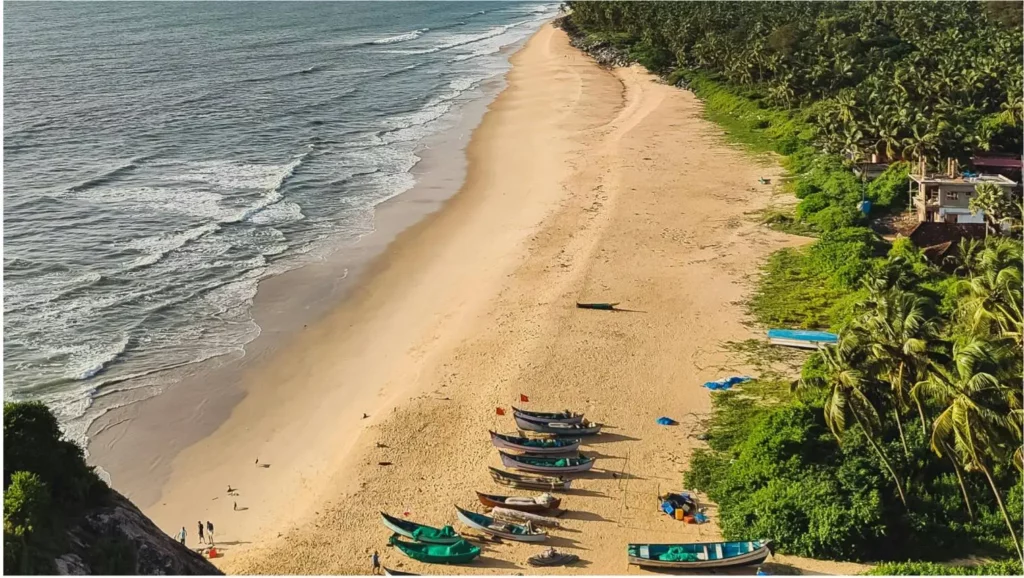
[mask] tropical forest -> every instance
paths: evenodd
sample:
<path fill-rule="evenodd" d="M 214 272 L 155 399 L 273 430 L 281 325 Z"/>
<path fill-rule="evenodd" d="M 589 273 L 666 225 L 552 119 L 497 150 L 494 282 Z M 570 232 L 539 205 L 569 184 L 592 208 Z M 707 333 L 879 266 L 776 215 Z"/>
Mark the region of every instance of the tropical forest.
<path fill-rule="evenodd" d="M 737 389 L 714 393 L 714 411 L 706 423 L 707 446 L 694 454 L 683 482 L 717 505 L 720 530 L 728 540 L 772 539 L 782 554 L 874 563 L 876 574 L 1022 574 L 1024 404 L 1022 355 L 1024 322 L 1020 189 L 978 183 L 969 210 L 985 214 L 983 234 L 960 238 L 937 254 L 901 235 L 884 235 L 877 223 L 913 212 L 910 190 L 913 174 L 969 166 L 978 154 L 1021 156 L 1024 106 L 1021 6 L 1013 2 L 570 2 L 564 27 L 580 47 L 613 49 L 701 99 L 706 117 L 724 127 L 726 137 L 756 152 L 771 155 L 787 170 L 781 189 L 797 197 L 793 208 L 763 214 L 764 225 L 814 239 L 770 256 L 748 306 L 759 326 L 826 330 L 838 334 L 838 344 L 799 354 L 754 342 L 730 344 L 761 370 L 758 378 Z M 852 170 L 865 161 L 885 163 L 884 172 L 870 180 Z"/>

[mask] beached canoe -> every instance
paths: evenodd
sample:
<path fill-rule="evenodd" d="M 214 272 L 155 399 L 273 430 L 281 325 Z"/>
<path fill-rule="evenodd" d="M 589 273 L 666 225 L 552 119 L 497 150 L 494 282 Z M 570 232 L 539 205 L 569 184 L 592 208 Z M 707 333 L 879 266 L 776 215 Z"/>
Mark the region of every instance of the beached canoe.
<path fill-rule="evenodd" d="M 531 513 L 545 512 L 550 509 L 557 509 L 561 503 L 561 499 L 547 494 L 543 494 L 533 497 L 519 497 L 485 494 L 477 491 L 477 493 L 480 503 L 489 508 L 500 507 Z"/>
<path fill-rule="evenodd" d="M 552 434 L 559 436 L 583 436 L 594 435 L 600 432 L 602 425 L 586 420 L 577 424 L 570 424 L 540 420 L 516 414 L 514 417 L 517 427 L 523 430 Z"/>
<path fill-rule="evenodd" d="M 760 564 L 772 553 L 773 545 L 770 540 L 754 540 L 756 541 L 695 543 L 681 544 L 628 544 L 628 563 L 642 567 L 686 569 L 701 569 L 720 568 Z"/>
<path fill-rule="evenodd" d="M 514 455 L 499 451 L 502 463 L 506 467 L 530 472 L 563 474 L 564 473 L 578 473 L 590 470 L 594 463 L 595 459 L 582 455 L 576 458 L 570 457 L 547 456 L 537 455 Z"/>
<path fill-rule="evenodd" d="M 577 302 L 576 304 L 577 308 L 585 309 L 606 310 L 615 310 L 615 308 L 620 302 L 604 303 L 585 303 Z"/>
<path fill-rule="evenodd" d="M 514 413 L 539 420 L 543 420 L 549 422 L 574 423 L 581 423 L 584 418 L 584 414 L 574 412 L 570 410 L 566 410 L 559 412 L 540 412 L 521 409 L 513 406 L 512 409 Z"/>
<path fill-rule="evenodd" d="M 542 476 L 527 474 L 522 474 L 504 471 L 493 467 L 488 467 L 494 481 L 499 484 L 515 488 L 544 490 L 553 491 L 566 491 L 570 489 L 571 481 L 560 477 Z"/>
<path fill-rule="evenodd" d="M 381 567 L 383 568 L 384 575 L 391 576 L 419 576 L 419 574 L 411 573 L 407 572 L 403 572 L 385 567 Z"/>
<path fill-rule="evenodd" d="M 409 542 L 401 541 L 399 534 L 393 534 L 388 542 L 407 556 L 416 560 L 428 563 L 445 564 L 460 564 L 469 562 L 480 555 L 481 549 L 464 540 L 449 545 Z"/>
<path fill-rule="evenodd" d="M 836 345 L 838 342 L 838 335 L 830 332 L 801 330 L 775 329 L 771 329 L 766 333 L 770 344 L 807 349 L 816 349 L 827 346 Z"/>
<path fill-rule="evenodd" d="M 524 542 L 541 542 L 547 540 L 548 536 L 546 532 L 523 525 L 498 521 L 492 517 L 462 509 L 456 506 L 457 514 L 460 521 L 467 526 L 491 535 L 510 540 Z"/>
<path fill-rule="evenodd" d="M 384 525 L 397 534 L 420 542 L 438 544 L 453 544 L 463 539 L 450 525 L 440 529 L 405 520 L 380 512 Z"/>
<path fill-rule="evenodd" d="M 501 449 L 540 454 L 557 454 L 577 452 L 581 444 L 581 439 L 536 439 L 496 433 L 491 430 L 490 435 L 493 446 Z"/>

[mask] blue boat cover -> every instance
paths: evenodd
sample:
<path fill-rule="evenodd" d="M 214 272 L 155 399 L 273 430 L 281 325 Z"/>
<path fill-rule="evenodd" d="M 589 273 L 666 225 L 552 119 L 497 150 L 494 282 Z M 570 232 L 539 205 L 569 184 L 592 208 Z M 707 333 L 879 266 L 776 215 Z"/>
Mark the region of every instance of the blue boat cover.
<path fill-rule="evenodd" d="M 838 335 L 832 333 L 820 331 L 798 330 L 776 329 L 770 329 L 767 333 L 768 339 L 786 339 L 813 342 L 834 343 L 838 343 Z"/>
<path fill-rule="evenodd" d="M 732 386 L 752 380 L 754 378 L 747 376 L 734 376 L 714 381 L 706 382 L 703 386 L 711 390 L 726 390 L 731 388 Z"/>

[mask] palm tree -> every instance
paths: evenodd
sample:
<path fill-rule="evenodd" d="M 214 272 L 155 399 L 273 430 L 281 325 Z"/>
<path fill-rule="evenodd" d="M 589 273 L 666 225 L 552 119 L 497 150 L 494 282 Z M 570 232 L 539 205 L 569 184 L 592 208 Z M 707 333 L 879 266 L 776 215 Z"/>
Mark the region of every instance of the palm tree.
<path fill-rule="evenodd" d="M 925 414 L 920 400 L 909 394 L 913 386 L 920 379 L 927 364 L 931 350 L 930 343 L 936 335 L 935 323 L 927 318 L 926 313 L 931 304 L 925 297 L 898 290 L 889 290 L 882 292 L 873 292 L 865 302 L 866 312 L 852 328 L 859 342 L 864 345 L 880 377 L 890 384 L 893 404 L 893 413 L 905 451 L 909 457 L 909 449 L 904 435 L 900 416 L 913 402 L 918 411 L 923 433 L 928 434 Z"/>
<path fill-rule="evenodd" d="M 797 390 L 805 389 L 826 390 L 827 395 L 824 407 L 824 417 L 829 429 L 841 444 L 841 434 L 847 429 L 847 421 L 850 416 L 864 434 L 867 440 L 894 481 L 901 501 L 906 507 L 906 500 L 902 484 L 892 465 L 875 439 L 875 432 L 880 422 L 878 412 L 866 393 L 871 384 L 864 374 L 857 369 L 859 353 L 856 349 L 854 342 L 845 335 L 836 346 L 819 349 L 816 354 L 822 361 L 825 369 L 824 376 L 803 379 L 794 384 Z"/>
<path fill-rule="evenodd" d="M 995 346 L 990 342 L 976 338 L 954 344 L 952 366 L 932 363 L 927 378 L 915 385 L 915 389 L 929 396 L 944 409 L 933 422 L 930 448 L 941 457 L 951 449 L 967 470 L 980 471 L 986 478 L 993 493 L 1016 548 L 1023 555 L 1015 530 L 993 479 L 989 460 L 1000 457 L 1007 438 L 1019 440 L 1019 431 L 1014 435 L 1012 413 L 1006 405 L 1006 388 L 996 376 L 998 364 L 990 353 Z M 1019 449 L 1019 443 L 1014 442 L 1016 446 L 1011 451 Z"/>
<path fill-rule="evenodd" d="M 1016 344 L 1021 345 L 1024 328 L 1024 292 L 1022 288 L 1021 249 L 1019 244 L 1011 240 L 999 239 L 986 244 L 978 259 L 977 271 L 971 278 L 960 280 L 957 284 L 958 293 L 963 297 L 959 311 L 960 316 L 972 332 L 983 334 L 996 333 L 1002 337 L 1013 339 Z"/>

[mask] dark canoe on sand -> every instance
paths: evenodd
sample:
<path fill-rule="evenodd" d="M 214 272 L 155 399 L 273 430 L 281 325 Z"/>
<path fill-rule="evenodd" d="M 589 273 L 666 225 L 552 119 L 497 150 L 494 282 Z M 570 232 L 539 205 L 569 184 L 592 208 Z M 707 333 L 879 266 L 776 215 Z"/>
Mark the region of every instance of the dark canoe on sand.
<path fill-rule="evenodd" d="M 582 422 L 584 418 L 584 414 L 574 412 L 567 410 L 560 412 L 540 412 L 521 409 L 513 406 L 512 409 L 514 413 L 528 417 L 549 422 L 576 423 Z"/>
<path fill-rule="evenodd" d="M 754 541 L 671 544 L 629 544 L 627 549 L 629 563 L 643 567 L 685 569 L 704 569 L 733 567 L 760 564 L 772 553 L 773 545 L 770 540 L 756 540 Z"/>
<path fill-rule="evenodd" d="M 571 481 L 560 477 L 544 476 L 507 472 L 493 467 L 489 467 L 490 474 L 496 483 L 516 488 L 555 491 L 566 491 L 570 489 Z"/>
<path fill-rule="evenodd" d="M 405 520 L 380 512 L 384 525 L 395 533 L 420 542 L 438 544 L 454 544 L 462 539 L 450 525 L 440 529 Z"/>
<path fill-rule="evenodd" d="M 463 540 L 450 545 L 431 544 L 402 541 L 398 534 L 393 534 L 389 540 L 390 544 L 409 557 L 422 562 L 444 564 L 458 564 L 470 562 L 480 555 L 481 549 Z"/>
<path fill-rule="evenodd" d="M 523 498 L 508 496 L 485 494 L 477 491 L 478 498 L 483 505 L 490 508 L 501 507 L 529 513 L 537 513 L 544 512 L 550 509 L 556 509 L 560 506 L 561 502 L 560 498 L 549 496 L 551 500 L 541 501 L 536 497 Z"/>
<path fill-rule="evenodd" d="M 570 424 L 555 422 L 547 422 L 547 421 L 516 414 L 514 417 L 517 427 L 523 430 L 528 431 L 551 434 L 559 436 L 582 436 L 595 435 L 600 432 L 602 425 L 585 420 L 581 423 L 577 424 Z"/>
<path fill-rule="evenodd" d="M 565 473 L 578 473 L 590 470 L 594 463 L 594 459 L 583 455 L 575 458 L 569 457 L 530 455 L 514 455 L 499 451 L 502 462 L 505 467 L 531 472 L 560 474 Z"/>
<path fill-rule="evenodd" d="M 608 303 L 583 303 L 577 302 L 576 304 L 577 308 L 585 309 L 608 310 L 613 310 L 620 302 Z"/>
<path fill-rule="evenodd" d="M 501 434 L 491 431 L 490 434 L 492 443 L 496 448 L 512 450 L 526 453 L 547 454 L 560 454 L 578 451 L 581 441 L 577 439 L 537 439 Z"/>
<path fill-rule="evenodd" d="M 390 576 L 417 576 L 420 574 L 411 573 L 407 572 L 403 572 L 385 567 L 382 567 L 385 575 Z"/>

